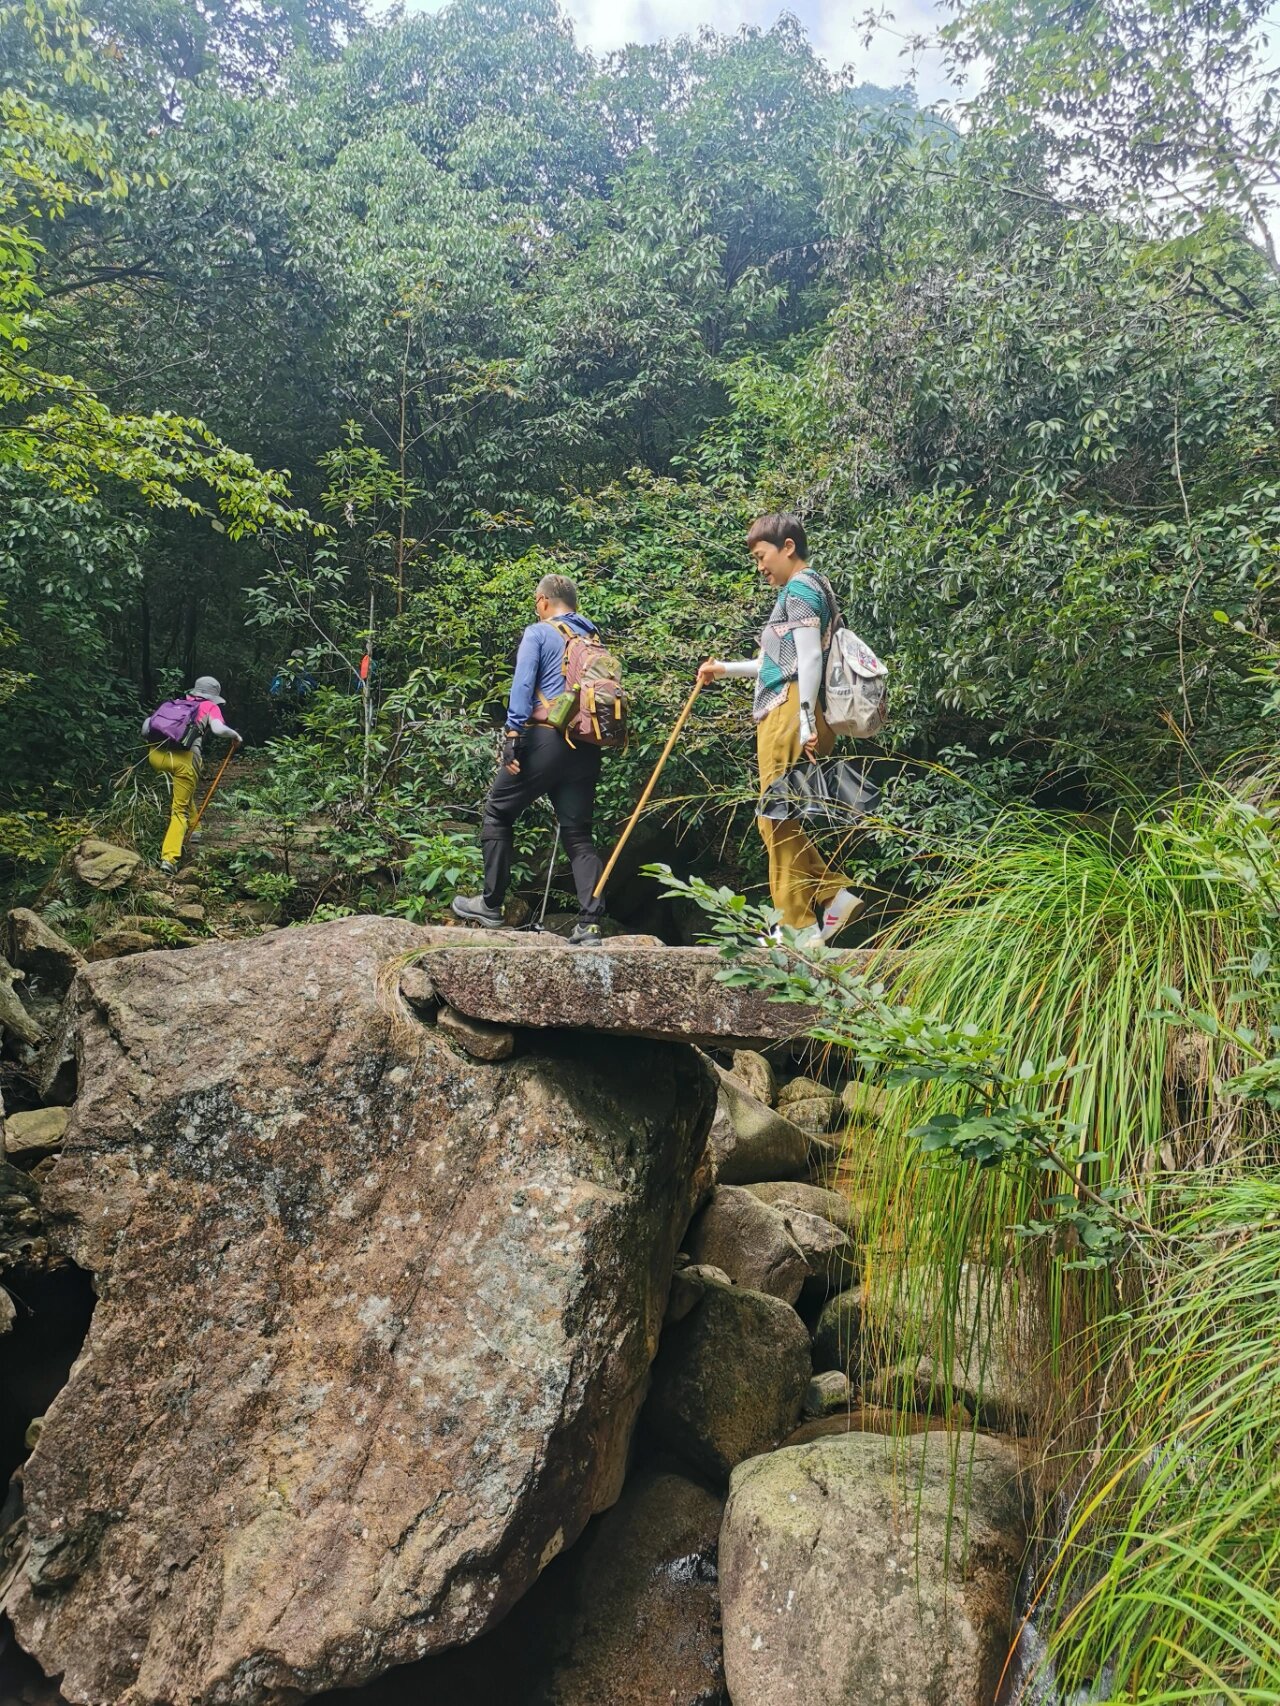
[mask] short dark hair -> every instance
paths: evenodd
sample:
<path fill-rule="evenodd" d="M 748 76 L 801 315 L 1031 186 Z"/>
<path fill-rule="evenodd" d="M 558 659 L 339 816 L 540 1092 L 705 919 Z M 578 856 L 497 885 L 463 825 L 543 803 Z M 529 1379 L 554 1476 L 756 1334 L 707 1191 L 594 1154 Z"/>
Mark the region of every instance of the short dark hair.
<path fill-rule="evenodd" d="M 563 604 L 573 611 L 578 609 L 578 590 L 574 581 L 567 576 L 558 574 L 547 574 L 539 582 L 536 589 L 538 595 L 547 598 L 550 602 Z"/>
<path fill-rule="evenodd" d="M 798 516 L 788 513 L 771 513 L 759 517 L 752 523 L 747 536 L 747 549 L 759 542 L 765 542 L 780 549 L 788 538 L 793 539 L 798 557 L 804 562 L 808 557 L 807 535 L 803 524 Z"/>

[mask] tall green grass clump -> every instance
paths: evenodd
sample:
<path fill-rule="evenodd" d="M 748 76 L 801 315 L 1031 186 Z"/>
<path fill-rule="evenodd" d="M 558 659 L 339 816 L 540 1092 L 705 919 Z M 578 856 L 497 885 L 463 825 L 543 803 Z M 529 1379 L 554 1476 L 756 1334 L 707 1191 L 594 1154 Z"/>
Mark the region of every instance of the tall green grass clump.
<path fill-rule="evenodd" d="M 1216 866 L 1205 850 L 1236 845 L 1238 801 L 1227 788 L 1207 784 L 1186 797 L 1104 825 L 1024 809 L 1002 817 L 955 876 L 905 917 L 883 942 L 894 997 L 917 1011 L 1002 1036 L 1009 1062 L 1066 1061 L 1068 1070 L 1043 1093 L 1080 1137 L 1071 1154 L 1074 1174 L 940 1161 L 922 1150 L 917 1129 L 932 1111 L 958 1103 L 945 1082 L 892 1089 L 870 1133 L 851 1133 L 844 1169 L 863 1197 L 870 1248 L 867 1310 L 892 1313 L 896 1329 L 934 1360 L 954 1353 L 938 1336 L 974 1331 L 975 1311 L 962 1303 L 980 1276 L 986 1337 L 1005 1325 L 1035 1347 L 1048 1410 L 1067 1388 L 1077 1408 L 1080 1371 L 1110 1363 L 1104 1325 L 1126 1281 L 1092 1258 L 1089 1227 L 1029 1239 L 1019 1228 L 1050 1226 L 1071 1193 L 1114 1196 L 1131 1223 L 1157 1231 L 1161 1181 L 1180 1169 L 1242 1164 L 1269 1154 L 1266 1120 L 1222 1086 L 1243 1062 L 1227 1021 L 1264 1025 L 1264 1014 L 1233 972 L 1256 947 L 1267 901 L 1255 889 Z M 1171 989 L 1213 1029 L 1168 1021 Z"/>
<path fill-rule="evenodd" d="M 1150 1273 L 1140 1300 L 1111 1326 L 1126 1377 L 1080 1465 L 1080 1474 L 1032 1612 L 1047 1638 L 1038 1681 L 1052 1674 L 1058 1696 L 1173 1706 L 1188 1702 L 1257 1706 L 1280 1699 L 1280 1227 L 1280 1169 L 1223 1177 L 1212 1170 L 1162 1186 L 1160 1213 L 1169 1257 Z"/>
<path fill-rule="evenodd" d="M 1004 815 L 957 874 L 905 918 L 873 954 L 871 971 L 785 932 L 778 946 L 759 947 L 773 915 L 707 884 L 668 882 L 705 909 L 729 966 L 721 976 L 818 1009 L 813 1039 L 844 1051 L 869 1084 L 834 1177 L 859 1193 L 866 1256 L 852 1345 L 864 1399 L 932 1408 L 1033 1435 L 1043 1514 L 1033 1615 L 1037 1636 L 1011 1655 L 1008 1702 L 1280 1703 L 1280 832 L 1277 792 L 1262 769 L 1237 790 L 1214 784 L 1107 825 L 1026 811 Z M 949 1439 L 963 1506 L 963 1430 Z M 1046 1654 L 1037 1676 L 1025 1675 L 1027 1651 Z"/>
<path fill-rule="evenodd" d="M 1234 802 L 1225 790 L 1209 787 L 1135 820 L 1119 818 L 1105 827 L 1026 810 L 1003 816 L 952 881 L 913 909 L 883 943 L 907 951 L 905 972 L 894 980 L 894 994 L 920 1010 L 971 1021 L 1006 1036 L 1011 1054 L 1039 1059 L 1066 1056 L 1078 1069 L 1068 1086 L 1063 1111 L 1082 1126 L 1096 1154 L 1098 1180 L 1135 1179 L 1241 1152 L 1253 1139 L 1237 1102 L 1219 1097 L 1222 1055 L 1200 1032 L 1180 1031 L 1159 1019 L 1169 987 L 1181 990 L 1189 1005 L 1224 1016 L 1232 966 L 1247 958 L 1259 931 L 1259 900 L 1242 886 L 1208 873 L 1201 849 L 1225 823 Z"/>
<path fill-rule="evenodd" d="M 1106 826 L 1023 811 L 1001 819 L 961 872 L 897 926 L 884 946 L 904 950 L 892 993 L 915 1010 L 1003 1036 L 1007 1062 L 1068 1064 L 1042 1091 L 1078 1138 L 1071 1172 L 957 1162 L 925 1153 L 921 1126 L 955 1098 L 944 1082 L 892 1089 L 873 1133 L 846 1165 L 860 1177 L 872 1250 L 865 1314 L 894 1324 L 908 1368 L 921 1355 L 947 1372 L 1015 1363 L 1038 1453 L 1050 1564 L 1035 1612 L 1054 1682 L 1049 1698 L 1142 1702 L 1280 1702 L 1280 1309 L 1280 1138 L 1274 1106 L 1238 1076 L 1274 1052 L 1280 879 L 1275 812 L 1255 783 L 1243 793 L 1212 783 Z M 1099 1257 L 1071 1209 L 1104 1198 L 1113 1202 L 1125 1239 Z"/>

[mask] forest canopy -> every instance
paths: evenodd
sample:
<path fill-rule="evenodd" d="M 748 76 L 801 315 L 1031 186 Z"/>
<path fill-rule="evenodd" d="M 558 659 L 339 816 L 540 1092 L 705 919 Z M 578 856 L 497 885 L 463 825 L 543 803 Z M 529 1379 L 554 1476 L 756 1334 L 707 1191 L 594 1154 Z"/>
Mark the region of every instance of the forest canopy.
<path fill-rule="evenodd" d="M 982 67 L 979 92 L 949 114 L 920 111 L 909 90 L 858 85 L 820 60 L 795 21 L 589 55 L 551 0 L 455 0 L 442 11 L 372 20 L 348 0 L 272 5 L 27 0 L 0 9 L 0 52 L 10 67 L 0 165 L 0 857 L 29 871 L 139 756 L 138 716 L 202 671 L 215 672 L 250 738 L 270 733 L 268 685 L 286 666 L 313 673 L 321 691 L 271 750 L 294 811 L 355 805 L 389 837 L 430 827 L 436 805 L 479 795 L 491 756 L 488 723 L 539 573 L 564 569 L 626 660 L 639 739 L 610 777 L 614 805 L 633 795 L 702 655 L 749 645 L 761 605 L 742 540 L 753 513 L 797 508 L 850 617 L 894 669 L 888 798 L 911 821 L 915 801 L 956 832 L 1011 797 L 1095 808 L 1211 770 L 1253 741 L 1276 693 L 1270 637 L 1280 496 L 1276 427 L 1280 340 L 1269 204 L 1280 154 L 1259 6 L 1098 3 L 1073 24 L 1039 0 L 986 0 L 957 9 L 946 31 L 953 68 Z M 722 698 L 696 721 L 668 783 L 688 826 L 750 801 L 745 719 Z M 704 841 L 754 857 L 744 819 Z M 377 659 L 375 705 L 350 688 L 364 654 Z"/>

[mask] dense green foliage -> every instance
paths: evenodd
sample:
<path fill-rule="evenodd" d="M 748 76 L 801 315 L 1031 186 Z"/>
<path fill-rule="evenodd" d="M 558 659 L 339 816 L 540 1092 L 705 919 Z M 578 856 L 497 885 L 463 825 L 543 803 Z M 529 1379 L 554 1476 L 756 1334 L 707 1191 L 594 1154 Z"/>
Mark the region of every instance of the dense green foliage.
<path fill-rule="evenodd" d="M 610 809 L 629 798 L 701 655 L 748 647 L 762 602 L 741 546 L 743 524 L 762 506 L 798 505 L 857 625 L 894 663 L 894 752 L 954 767 L 1002 798 L 1104 802 L 1117 772 L 1156 790 L 1182 778 L 1188 747 L 1207 766 L 1251 739 L 1271 685 L 1257 661 L 1270 616 L 1280 473 L 1274 432 L 1280 347 L 1274 272 L 1247 217 L 1270 132 L 1239 131 L 1240 170 L 1197 165 L 1194 214 L 1175 224 L 1146 201 L 1136 214 L 1100 176 L 1073 187 L 1075 162 L 1094 159 L 1088 91 L 1106 88 L 1113 134 L 1132 67 L 1106 29 L 1073 41 L 1072 100 L 1046 107 L 1044 67 L 1060 44 L 1048 14 L 977 7 L 952 26 L 957 60 L 1004 43 L 992 84 L 959 131 L 825 68 L 795 25 L 639 47 L 596 63 L 548 1 L 469 0 L 374 27 L 330 0 L 286 10 L 119 0 L 92 18 L 33 0 L 0 18 L 6 57 L 20 69 L 5 111 L 3 274 L 10 350 L 0 462 L 0 588 L 17 676 L 0 711 L 0 811 L 82 810 L 136 755 L 134 718 L 184 676 L 216 672 L 251 736 L 272 732 L 266 686 L 295 652 L 340 696 L 294 731 L 289 774 L 314 773 L 317 808 L 334 805 L 336 753 L 352 811 L 399 795 L 456 800 L 457 768 L 436 764 L 408 725 L 447 720 L 468 749 L 467 787 L 481 786 L 488 726 L 537 574 L 553 563 L 580 576 L 588 607 L 625 652 L 640 738 L 611 776 Z M 706 846 L 754 876 L 748 729 L 732 689 L 706 697 L 664 789 Z M 1256 69 L 1248 13 L 1174 8 L 1167 26 L 1230 40 L 1234 67 Z M 1144 123 L 1212 107 L 1214 79 L 1188 93 L 1167 68 L 1142 94 Z M 891 775 L 890 817 L 913 818 L 921 781 L 911 770 Z M 376 706 L 349 695 L 353 661 L 373 648 Z M 299 532 L 280 483 L 287 476 L 315 529 Z M 960 789 L 949 821 L 962 830 L 974 813 Z"/>

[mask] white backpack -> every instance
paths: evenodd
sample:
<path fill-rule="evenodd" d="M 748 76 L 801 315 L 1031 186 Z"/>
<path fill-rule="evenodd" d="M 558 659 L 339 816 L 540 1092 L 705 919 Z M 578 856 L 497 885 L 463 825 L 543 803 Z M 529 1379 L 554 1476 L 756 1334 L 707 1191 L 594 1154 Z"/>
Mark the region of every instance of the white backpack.
<path fill-rule="evenodd" d="M 837 616 L 824 667 L 823 704 L 827 724 L 833 734 L 869 738 L 880 731 L 888 717 L 887 667 L 865 643 Z"/>

